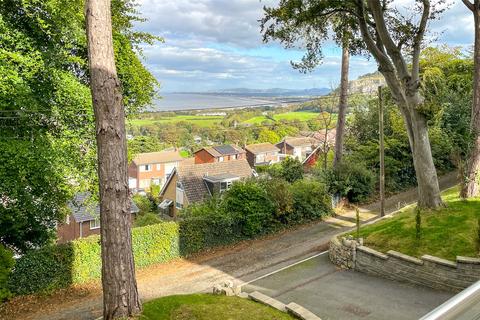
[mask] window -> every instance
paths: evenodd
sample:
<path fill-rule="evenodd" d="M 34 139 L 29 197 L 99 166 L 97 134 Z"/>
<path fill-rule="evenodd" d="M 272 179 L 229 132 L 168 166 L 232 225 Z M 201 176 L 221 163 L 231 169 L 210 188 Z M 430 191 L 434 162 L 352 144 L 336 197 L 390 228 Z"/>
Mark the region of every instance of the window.
<path fill-rule="evenodd" d="M 140 172 L 150 172 L 152 169 L 152 165 L 148 164 L 144 165 L 141 165 L 140 168 Z"/>
<path fill-rule="evenodd" d="M 182 209 L 184 204 L 184 190 L 183 186 L 181 182 L 177 181 L 176 186 L 176 198 L 175 205 L 177 209 Z"/>
<path fill-rule="evenodd" d="M 224 182 L 221 182 L 220 185 L 220 193 L 221 193 L 229 189 L 230 189 L 231 185 L 232 185 L 232 181 L 228 181 Z"/>
<path fill-rule="evenodd" d="M 238 159 L 238 155 L 236 153 L 233 157 L 235 160 Z"/>
<path fill-rule="evenodd" d="M 217 161 L 222 162 L 224 161 L 224 157 L 223 156 L 218 158 L 219 160 Z"/>
<path fill-rule="evenodd" d="M 94 219 L 96 220 L 91 220 L 90 223 L 90 229 L 93 230 L 91 229 L 96 229 L 100 228 L 100 219 L 98 218 Z"/>
<path fill-rule="evenodd" d="M 156 166 L 156 170 L 159 171 L 161 170 L 161 164 L 157 164 Z"/>

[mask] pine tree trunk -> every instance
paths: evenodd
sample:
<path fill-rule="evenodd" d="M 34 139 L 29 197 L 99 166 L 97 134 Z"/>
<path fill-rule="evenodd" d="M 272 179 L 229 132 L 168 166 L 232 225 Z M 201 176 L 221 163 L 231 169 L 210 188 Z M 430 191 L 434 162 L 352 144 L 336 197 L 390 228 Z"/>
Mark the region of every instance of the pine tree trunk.
<path fill-rule="evenodd" d="M 342 59 L 341 74 L 340 91 L 340 95 L 338 111 L 338 116 L 336 128 L 335 148 L 333 165 L 336 169 L 341 162 L 343 153 L 343 146 L 344 136 L 346 117 L 348 98 L 348 85 L 349 63 L 349 57 L 348 44 L 344 44 L 342 48 Z"/>
<path fill-rule="evenodd" d="M 111 18 L 111 5 L 110 0 L 86 0 L 86 18 L 91 88 L 95 118 L 98 159 L 98 167 L 100 206 L 103 299 L 104 307 L 104 320 L 133 316 L 141 312 L 141 304 L 138 295 L 132 249 L 130 217 L 130 206 L 127 171 L 127 157 L 125 123 L 125 115 L 122 99 L 121 86 L 116 71 L 113 48 Z"/>
<path fill-rule="evenodd" d="M 466 198 L 474 197 L 478 195 L 480 190 L 477 179 L 477 173 L 480 168 L 480 82 L 480 0 L 475 0 L 473 5 L 473 9 L 475 32 L 474 57 L 474 72 L 473 95 L 473 102 L 471 116 L 471 132 L 473 136 L 473 145 L 470 151 L 469 158 L 466 164 L 466 169 L 460 195 L 461 197 Z"/>

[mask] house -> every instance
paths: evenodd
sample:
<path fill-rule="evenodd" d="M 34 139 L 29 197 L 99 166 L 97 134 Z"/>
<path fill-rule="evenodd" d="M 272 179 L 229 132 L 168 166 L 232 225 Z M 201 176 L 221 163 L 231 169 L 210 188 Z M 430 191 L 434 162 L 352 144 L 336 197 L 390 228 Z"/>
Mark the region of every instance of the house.
<path fill-rule="evenodd" d="M 80 238 L 87 237 L 91 235 L 100 234 L 100 208 L 99 204 L 90 199 L 91 195 L 88 191 L 81 193 L 77 193 L 72 200 L 68 203 L 68 207 L 71 212 L 66 218 L 65 222 L 57 226 L 57 238 L 59 243 L 63 243 Z M 130 210 L 131 216 L 131 221 L 133 221 L 135 214 L 139 212 L 139 209 L 131 199 L 131 206 Z"/>
<path fill-rule="evenodd" d="M 233 160 L 245 159 L 245 150 L 237 146 L 233 145 L 221 145 L 223 146 L 206 147 L 201 149 L 194 153 L 195 160 L 195 164 L 211 163 L 228 161 Z"/>
<path fill-rule="evenodd" d="M 173 151 L 163 151 L 159 152 L 143 153 L 136 155 L 132 162 L 130 164 L 128 169 L 129 179 L 129 188 L 135 190 L 144 190 L 150 188 L 151 185 L 159 185 L 160 187 L 164 184 L 175 167 L 177 167 L 183 159 L 177 149 Z"/>
<path fill-rule="evenodd" d="M 274 164 L 279 162 L 280 158 L 279 153 L 280 153 L 280 149 L 274 145 L 270 143 L 261 143 L 257 144 L 252 144 L 245 147 L 246 153 L 246 157 L 251 167 Z"/>
<path fill-rule="evenodd" d="M 336 138 L 336 128 L 331 128 L 333 129 L 324 130 L 326 129 L 321 129 L 317 131 L 308 131 L 300 132 L 300 135 L 316 139 L 318 142 L 319 146 L 321 146 L 323 152 L 327 152 L 332 148 L 334 147 Z"/>
<path fill-rule="evenodd" d="M 175 168 L 170 177 L 162 189 L 160 194 L 163 200 L 159 207 L 171 216 L 176 216 L 179 210 L 193 203 L 201 202 L 209 198 L 216 193 L 221 193 L 229 189 L 233 182 L 253 176 L 253 171 L 248 163 L 246 159 L 240 159 L 221 162 L 199 164 L 183 165 Z"/>
<path fill-rule="evenodd" d="M 319 141 L 312 137 L 286 137 L 280 142 L 275 145 L 280 149 L 280 153 L 281 157 L 291 156 L 295 158 L 302 162 L 306 160 L 319 145 Z"/>

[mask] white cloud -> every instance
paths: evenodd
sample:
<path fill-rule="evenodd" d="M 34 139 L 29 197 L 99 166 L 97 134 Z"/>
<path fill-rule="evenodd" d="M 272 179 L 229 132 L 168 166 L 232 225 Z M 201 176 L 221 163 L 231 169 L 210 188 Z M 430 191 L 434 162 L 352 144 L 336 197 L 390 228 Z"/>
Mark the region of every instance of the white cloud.
<path fill-rule="evenodd" d="M 265 88 L 274 87 L 297 88 L 326 87 L 339 82 L 341 50 L 333 48 L 331 41 L 327 43 L 324 51 L 326 57 L 322 65 L 310 74 L 302 74 L 292 69 L 289 60 L 298 58 L 302 53 L 288 51 L 275 44 L 262 44 L 258 19 L 262 18 L 264 5 L 274 5 L 278 0 L 142 0 L 141 13 L 149 21 L 138 26 L 139 29 L 164 37 L 167 43 L 145 47 L 146 64 L 162 84 L 163 90 L 172 91 L 199 91 L 220 88 L 242 87 Z M 438 21 L 434 21 L 429 25 L 432 32 L 439 35 L 437 43 L 448 43 L 452 45 L 470 45 L 473 40 L 473 16 L 459 0 Z M 355 78 L 359 75 L 376 70 L 376 62 L 360 57 L 352 57 L 350 65 L 350 78 Z M 410 5 L 413 0 L 395 0 L 398 7 Z"/>

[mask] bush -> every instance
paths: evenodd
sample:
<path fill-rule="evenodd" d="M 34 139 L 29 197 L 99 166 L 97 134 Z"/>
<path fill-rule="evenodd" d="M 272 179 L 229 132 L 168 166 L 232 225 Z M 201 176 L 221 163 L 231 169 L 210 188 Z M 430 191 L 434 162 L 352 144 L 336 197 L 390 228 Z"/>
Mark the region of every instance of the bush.
<path fill-rule="evenodd" d="M 281 167 L 280 172 L 281 178 L 285 179 L 288 182 L 292 183 L 298 180 L 304 179 L 303 178 L 303 173 L 304 175 L 303 167 L 302 163 L 298 160 L 291 157 L 287 157 L 284 161 L 281 162 Z"/>
<path fill-rule="evenodd" d="M 142 227 L 155 224 L 162 222 L 162 221 L 158 215 L 152 212 L 147 212 L 142 215 L 138 215 L 135 220 L 134 223 L 134 227 Z"/>
<path fill-rule="evenodd" d="M 312 220 L 331 214 L 332 210 L 331 203 L 331 199 L 324 184 L 314 180 L 299 180 L 292 185 L 293 202 L 294 212 L 290 219 L 297 222 Z"/>
<path fill-rule="evenodd" d="M 275 209 L 275 218 L 283 224 L 289 224 L 292 220 L 290 216 L 294 211 L 293 204 L 293 196 L 291 188 L 289 184 L 283 179 L 274 178 L 269 180 L 265 180 L 262 182 L 267 193 L 269 197 L 274 205 Z"/>
<path fill-rule="evenodd" d="M 240 222 L 243 236 L 251 237 L 268 232 L 270 228 L 274 227 L 273 222 L 273 217 L 275 209 L 273 204 L 266 191 L 259 182 L 252 180 L 247 180 L 233 184 L 231 188 L 225 193 L 222 204 L 223 206 L 223 211 L 232 216 L 235 220 Z"/>
<path fill-rule="evenodd" d="M 148 196 L 141 195 L 139 194 L 135 194 L 132 198 L 135 203 L 139 209 L 139 215 L 142 215 L 149 212 L 156 210 L 154 203 L 150 200 Z"/>
<path fill-rule="evenodd" d="M 14 265 L 13 253 L 9 249 L 5 248 L 1 243 L 0 246 L 0 303 L 7 299 L 12 295 L 8 287 L 8 283 L 11 272 Z"/>
<path fill-rule="evenodd" d="M 375 191 L 376 175 L 363 164 L 344 161 L 337 169 L 331 169 L 321 172 L 322 179 L 323 179 L 328 187 L 328 191 L 332 194 L 339 194 L 343 197 L 345 197 L 352 202 L 359 202 L 367 200 Z"/>
<path fill-rule="evenodd" d="M 15 265 L 14 270 L 10 278 L 9 285 L 11 292 L 17 294 L 28 294 L 36 292 L 50 292 L 58 288 L 67 287 L 73 283 L 72 278 L 73 245 L 69 244 L 62 245 L 46 246 L 38 250 L 33 250 L 29 251 L 18 260 Z"/>

